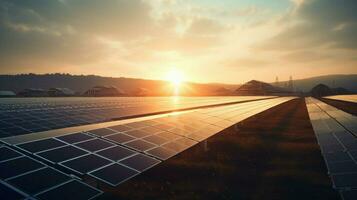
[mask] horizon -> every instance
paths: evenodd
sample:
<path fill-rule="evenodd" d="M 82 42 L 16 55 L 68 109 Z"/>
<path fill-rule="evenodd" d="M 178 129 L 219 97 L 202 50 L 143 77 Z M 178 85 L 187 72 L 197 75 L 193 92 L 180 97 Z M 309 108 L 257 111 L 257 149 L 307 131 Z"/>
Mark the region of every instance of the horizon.
<path fill-rule="evenodd" d="M 0 74 L 0 76 L 12 76 L 31 75 L 40 75 L 38 76 L 45 75 L 54 75 L 58 74 L 60 75 L 79 76 L 95 76 L 105 78 L 115 78 L 134 79 L 143 80 L 154 81 L 158 81 L 171 82 L 170 80 L 164 79 L 148 79 L 137 77 L 128 77 L 120 76 L 122 77 L 105 76 L 93 74 L 77 74 L 63 73 L 56 72 L 52 73 L 41 73 L 43 74 L 35 73 L 28 73 L 8 74 Z M 243 84 L 247 82 L 239 83 L 233 83 L 213 82 L 199 82 L 187 81 L 183 81 L 184 83 L 195 84 L 213 84 L 232 85 L 230 86 L 237 85 L 241 85 Z M 313 76 L 300 79 L 293 79 L 293 81 L 297 81 L 301 80 L 317 78 L 323 77 L 334 76 L 353 76 L 357 75 L 357 74 L 326 74 L 328 75 Z M 272 81 L 263 81 L 256 79 L 252 79 L 247 81 L 248 82 L 254 80 L 255 80 L 272 84 L 276 82 Z M 289 80 L 290 79 L 282 80 L 279 79 L 279 82 L 288 82 Z"/>
<path fill-rule="evenodd" d="M 129 77 L 153 80 L 162 80 L 178 82 L 240 84 L 253 79 L 273 83 L 276 77 L 282 80 L 288 80 L 291 75 L 294 80 L 333 74 L 357 74 L 357 48 L 355 35 L 357 14 L 356 15 L 357 3 L 351 0 L 340 2 L 333 0 L 270 0 L 266 1 L 228 0 L 223 2 L 197 0 L 193 1 L 179 0 L 127 0 L 91 1 L 57 0 L 43 2 L 2 0 L 0 6 L 0 74 L 45 73 L 95 74 L 106 77 Z"/>

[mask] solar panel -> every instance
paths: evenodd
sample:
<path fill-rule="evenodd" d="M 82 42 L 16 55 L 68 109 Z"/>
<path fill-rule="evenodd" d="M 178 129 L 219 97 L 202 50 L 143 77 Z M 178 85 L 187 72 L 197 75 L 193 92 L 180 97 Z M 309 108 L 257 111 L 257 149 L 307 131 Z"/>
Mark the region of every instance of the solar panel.
<path fill-rule="evenodd" d="M 92 139 L 93 137 L 83 133 L 75 133 L 73 134 L 62 136 L 56 138 L 59 139 L 63 141 L 71 144 L 84 141 Z"/>
<path fill-rule="evenodd" d="M 176 142 L 184 146 L 189 147 L 193 146 L 193 145 L 197 144 L 197 142 L 193 140 L 186 138 L 181 138 L 175 141 Z"/>
<path fill-rule="evenodd" d="M 57 163 L 74 158 L 87 154 L 87 152 L 73 146 L 66 146 L 62 147 L 54 149 L 47 151 L 42 152 L 38 154 L 37 155 L 48 161 L 53 163 Z"/>
<path fill-rule="evenodd" d="M 70 177 L 59 171 L 52 168 L 47 167 L 42 169 L 11 179 L 7 181 L 15 187 L 18 188 L 28 194 L 33 195 L 45 190 L 61 184 L 65 182 L 70 180 Z"/>
<path fill-rule="evenodd" d="M 123 159 L 136 154 L 136 152 L 120 146 L 117 146 L 113 147 L 97 152 L 97 154 L 102 156 L 115 162 Z"/>
<path fill-rule="evenodd" d="M 73 199 L 78 200 L 86 200 L 93 199 L 103 193 L 99 190 L 82 182 L 75 180 L 74 180 L 40 194 L 36 196 L 35 197 L 41 200 L 50 200 L 48 199 L 55 200 Z"/>
<path fill-rule="evenodd" d="M 328 163 L 337 162 L 350 161 L 352 160 L 348 153 L 343 151 L 336 151 L 338 152 L 328 153 L 324 154 L 325 159 L 327 162 Z"/>
<path fill-rule="evenodd" d="M 6 160 L 22 156 L 22 154 L 20 154 L 20 153 L 5 146 L 1 147 L 0 148 L 0 162 Z"/>
<path fill-rule="evenodd" d="M 113 142 L 120 144 L 137 139 L 134 137 L 130 136 L 120 133 L 116 133 L 118 134 L 111 135 L 104 138 L 107 139 Z"/>
<path fill-rule="evenodd" d="M 133 128 L 128 127 L 124 125 L 118 125 L 114 126 L 107 127 L 109 128 L 119 132 L 123 132 L 131 130 Z"/>
<path fill-rule="evenodd" d="M 114 146 L 114 144 L 104 140 L 100 139 L 92 139 L 94 140 L 84 141 L 86 142 L 76 143 L 75 145 L 81 148 L 91 152 L 99 151 L 100 150 Z"/>
<path fill-rule="evenodd" d="M 229 122 L 224 121 L 226 112 L 232 112 L 232 116 L 240 115 L 241 109 L 231 110 L 232 106 L 228 108 L 224 107 L 208 109 L 203 113 L 195 111 L 172 117 L 162 117 L 154 120 L 150 120 L 92 130 L 87 133 L 76 133 L 49 139 L 22 144 L 17 146 L 29 152 L 35 153 L 36 158 L 41 158 L 53 163 L 50 165 L 67 172 L 71 171 L 84 180 L 88 178 L 87 174 L 110 185 L 115 186 L 131 177 L 152 167 L 184 150 L 192 146 L 223 129 Z M 54 113 L 47 113 L 35 111 L 31 113 L 40 117 L 46 118 L 46 120 L 38 120 L 39 124 L 48 120 L 48 124 L 56 124 L 60 127 L 77 123 L 75 114 L 84 115 L 80 117 L 90 123 L 94 120 L 105 120 L 114 110 L 108 109 L 104 112 L 90 114 L 85 112 L 69 111 L 64 111 L 60 108 Z M 25 174 L 19 175 L 6 180 L 13 180 L 14 186 L 16 183 L 18 188 L 32 187 L 36 189 L 23 189 L 30 193 L 36 193 L 45 189 L 41 187 L 54 187 L 50 189 L 35 195 L 36 198 L 46 198 L 52 193 L 60 195 L 62 192 L 56 192 L 56 190 L 69 183 L 56 183 L 57 176 L 53 175 L 54 186 L 49 180 L 49 185 L 43 186 L 35 184 L 32 186 L 24 183 L 36 176 L 41 177 L 40 180 L 44 180 L 53 176 L 37 175 L 35 174 L 46 171 L 48 167 L 30 171 Z M 220 122 L 220 127 L 212 125 L 207 125 L 207 122 L 212 123 L 212 121 Z M 245 116 L 253 115 L 260 110 L 255 110 Z M 282 98 L 279 103 L 286 101 L 290 98 Z M 135 108 L 126 113 L 135 113 Z M 71 112 L 71 118 L 65 116 Z M 54 120 L 53 116 L 60 118 L 59 120 Z M 274 104 L 267 104 L 266 109 Z M 65 195 L 69 191 L 63 191 Z M 165 131 L 166 129 L 173 132 Z M 113 143 L 120 144 L 119 146 Z M 16 179 L 18 183 L 14 182 Z"/>
<path fill-rule="evenodd" d="M 0 183 L 0 194 L 2 199 L 15 200 L 20 200 L 25 199 L 25 195 L 24 195 L 12 188 L 11 188 L 3 183 L 1 181 Z"/>
<path fill-rule="evenodd" d="M 104 128 L 100 128 L 102 129 L 98 129 L 87 131 L 90 133 L 95 135 L 99 137 L 102 137 L 116 133 L 117 132 L 110 129 Z"/>
<path fill-rule="evenodd" d="M 134 169 L 142 172 L 160 163 L 160 161 L 145 155 L 141 154 L 137 154 L 137 155 L 130 157 L 119 162 Z"/>
<path fill-rule="evenodd" d="M 61 163 L 61 165 L 71 170 L 80 174 L 85 174 L 89 172 L 97 169 L 111 163 L 112 162 L 108 160 L 99 156 L 92 154 L 88 154 L 90 155 L 87 155 L 77 158 Z"/>
<path fill-rule="evenodd" d="M 174 142 L 171 142 L 164 144 L 163 147 L 170 149 L 177 152 L 180 152 L 186 149 L 187 149 L 184 145 Z"/>
<path fill-rule="evenodd" d="M 343 173 L 351 173 L 356 172 L 357 174 L 357 165 L 354 161 L 350 160 L 352 161 L 336 162 L 327 164 L 330 174 Z"/>
<path fill-rule="evenodd" d="M 332 175 L 331 177 L 334 184 L 335 188 L 356 188 L 357 186 L 357 173 L 352 173 L 350 174 L 340 174 Z"/>
<path fill-rule="evenodd" d="M 148 126 L 144 123 L 140 122 L 135 122 L 131 123 L 125 125 L 132 128 L 142 128 Z"/>
<path fill-rule="evenodd" d="M 356 200 L 357 198 L 357 190 L 346 190 L 348 191 L 342 191 L 341 193 L 342 198 L 343 196 L 343 200 Z"/>
<path fill-rule="evenodd" d="M 177 154 L 177 152 L 171 150 L 164 147 L 157 147 L 155 148 L 150 150 L 145 153 L 147 153 L 153 156 L 162 160 L 165 160 Z"/>
<path fill-rule="evenodd" d="M 45 165 L 28 157 L 21 157 L 14 159 L 5 161 L 0 163 L 0 177 L 1 179 L 5 179 L 20 175 L 24 173 L 28 172 L 45 167 Z"/>
<path fill-rule="evenodd" d="M 124 98 L 98 99 L 99 98 L 81 98 L 75 101 L 71 98 L 67 99 L 62 99 L 55 102 L 51 99 L 21 99 L 11 102 L 6 102 L 0 101 L 0 113 L 3 124 L 0 129 L 0 137 L 5 136 L 22 134 L 72 126 L 108 121 L 114 118 L 123 117 L 127 117 L 135 115 L 157 112 L 169 111 L 175 109 L 190 108 L 200 106 L 212 105 L 229 102 L 236 102 L 250 100 L 262 99 L 268 97 L 213 97 L 191 98 L 181 97 L 179 102 L 173 102 L 171 97 L 149 98 L 126 97 Z M 128 125 L 134 128 L 142 128 L 149 123 L 145 122 L 136 122 Z"/>
<path fill-rule="evenodd" d="M 143 140 L 138 139 L 133 141 L 123 144 L 138 151 L 142 151 L 142 152 L 150 149 L 155 147 L 157 146 L 153 144 L 145 141 Z"/>
<path fill-rule="evenodd" d="M 326 162 L 328 170 L 335 188 L 341 191 L 342 198 L 349 198 L 348 193 L 344 193 L 346 189 L 357 188 L 357 164 L 355 159 L 357 147 L 357 139 L 350 130 L 348 130 L 346 123 L 349 123 L 347 119 L 350 115 L 344 112 L 313 98 L 307 98 L 306 101 L 308 110 L 315 134 L 318 140 L 321 150 Z M 356 118 L 354 123 L 357 123 Z"/>
<path fill-rule="evenodd" d="M 181 138 L 182 137 L 169 132 L 162 132 L 156 135 L 163 138 L 164 138 L 171 141 L 177 139 Z"/>
<path fill-rule="evenodd" d="M 140 138 L 145 137 L 151 135 L 151 133 L 147 132 L 144 131 L 139 129 L 140 130 L 132 130 L 124 133 L 126 134 L 136 138 Z"/>
<path fill-rule="evenodd" d="M 26 143 L 18 145 L 17 146 L 26 151 L 32 153 L 34 153 L 38 152 L 55 148 L 62 146 L 65 146 L 66 144 L 58 140 L 52 138 L 48 138 L 50 139 L 47 139 L 31 142 Z"/>
<path fill-rule="evenodd" d="M 162 137 L 156 135 L 152 135 L 144 138 L 142 139 L 144 140 L 157 145 L 161 145 L 167 142 L 168 142 L 168 140 Z"/>
<path fill-rule="evenodd" d="M 139 172 L 119 164 L 113 164 L 108 166 L 107 166 L 96 171 L 91 172 L 90 175 L 109 184 L 109 185 L 116 186 L 120 184 L 122 182 L 138 174 Z"/>

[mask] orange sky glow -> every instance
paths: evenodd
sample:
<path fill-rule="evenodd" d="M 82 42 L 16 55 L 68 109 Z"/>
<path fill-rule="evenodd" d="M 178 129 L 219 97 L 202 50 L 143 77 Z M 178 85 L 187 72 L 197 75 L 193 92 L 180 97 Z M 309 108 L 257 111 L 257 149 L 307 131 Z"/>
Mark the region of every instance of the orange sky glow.
<path fill-rule="evenodd" d="M 114 77 L 126 77 L 167 80 L 178 83 L 183 81 L 198 82 L 215 82 L 239 84 L 254 79 L 271 82 L 278 76 L 280 80 L 287 80 L 291 74 L 296 79 L 331 74 L 357 74 L 357 25 L 356 2 L 351 0 L 344 1 L 344 5 L 336 5 L 336 0 L 225 0 L 221 1 L 205 0 L 112 0 L 105 1 L 89 0 L 55 0 L 46 2 L 2 0 L 0 6 L 0 74 L 35 73 L 52 73 L 91 74 Z"/>

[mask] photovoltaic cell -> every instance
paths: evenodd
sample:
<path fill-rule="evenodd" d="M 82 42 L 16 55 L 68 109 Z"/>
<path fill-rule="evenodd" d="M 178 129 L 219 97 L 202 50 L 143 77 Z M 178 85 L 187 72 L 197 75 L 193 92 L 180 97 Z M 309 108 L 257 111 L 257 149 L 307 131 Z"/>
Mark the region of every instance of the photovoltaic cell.
<path fill-rule="evenodd" d="M 357 190 L 349 190 L 345 191 L 342 191 L 341 194 L 343 198 L 343 200 L 356 200 L 357 198 Z"/>
<path fill-rule="evenodd" d="M 151 126 L 146 127 L 139 130 L 141 130 L 151 134 L 151 135 L 156 134 L 161 132 L 163 131 L 159 129 Z"/>
<path fill-rule="evenodd" d="M 125 146 L 127 146 L 139 151 L 145 151 L 155 147 L 156 145 L 153 144 L 145 141 L 143 140 L 137 139 L 139 140 L 130 141 L 132 142 L 125 143 Z"/>
<path fill-rule="evenodd" d="M 174 142 L 170 142 L 165 144 L 164 143 L 163 147 L 170 149 L 177 152 L 180 152 L 186 149 L 187 149 L 187 147 L 181 144 Z"/>
<path fill-rule="evenodd" d="M 0 182 L 0 197 L 5 200 L 20 200 L 25 199 L 25 196 L 9 187 L 4 184 Z"/>
<path fill-rule="evenodd" d="M 138 154 L 134 156 L 121 161 L 119 162 L 123 164 L 139 171 L 143 171 L 152 167 L 159 163 L 160 163 L 160 161 L 145 155 L 141 154 Z"/>
<path fill-rule="evenodd" d="M 83 174 L 87 173 L 109 164 L 111 163 L 111 161 L 95 155 L 93 154 L 89 154 L 91 155 L 88 155 L 73 159 L 73 160 L 66 161 L 60 164 L 78 173 Z"/>
<path fill-rule="evenodd" d="M 42 152 L 38 154 L 37 155 L 51 162 L 56 163 L 71 159 L 77 157 L 87 154 L 87 152 L 73 146 L 65 146 L 55 149 L 54 149 L 47 151 Z"/>
<path fill-rule="evenodd" d="M 164 138 L 172 141 L 173 140 L 181 138 L 182 137 L 169 132 L 162 132 L 158 134 L 157 135 L 157 136 L 162 137 Z"/>
<path fill-rule="evenodd" d="M 42 200 L 61 200 L 68 199 L 83 200 L 87 200 L 92 199 L 98 196 L 102 193 L 101 191 L 90 186 L 82 182 L 75 180 L 74 180 L 60 186 L 40 194 L 35 197 Z"/>
<path fill-rule="evenodd" d="M 343 151 L 338 152 L 328 153 L 324 154 L 324 156 L 325 158 L 328 163 L 337 162 L 347 161 L 351 161 L 352 160 L 348 153 Z"/>
<path fill-rule="evenodd" d="M 55 148 L 66 145 L 66 144 L 60 141 L 50 138 L 51 139 L 47 139 L 31 142 L 18 145 L 17 146 L 29 152 L 34 153 L 50 149 Z"/>
<path fill-rule="evenodd" d="M 351 160 L 351 161 L 340 162 L 336 162 L 328 164 L 328 169 L 330 174 L 341 173 L 350 173 L 357 172 L 357 166 L 355 162 Z"/>
<path fill-rule="evenodd" d="M 59 137 L 56 137 L 59 139 L 63 141 L 71 144 L 84 141 L 88 140 L 93 138 L 93 137 L 83 133 L 76 133 L 72 134 Z"/>
<path fill-rule="evenodd" d="M 121 160 L 125 158 L 133 155 L 137 153 L 133 151 L 123 147 L 117 146 L 116 146 L 97 152 L 97 154 L 98 154 L 113 161 L 117 161 Z"/>
<path fill-rule="evenodd" d="M 119 132 L 123 132 L 131 130 L 132 128 L 122 125 L 118 125 L 114 126 L 108 127 L 109 128 Z"/>
<path fill-rule="evenodd" d="M 19 158 L 18 158 L 6 161 L 0 163 L 0 177 L 1 179 L 5 179 L 23 174 L 24 173 L 28 172 L 44 167 L 44 165 L 43 164 L 36 161 L 27 157 L 21 157 Z"/>
<path fill-rule="evenodd" d="M 142 128 L 148 126 L 144 123 L 140 122 L 134 122 L 132 123 L 127 124 L 125 125 L 133 128 Z"/>
<path fill-rule="evenodd" d="M 22 156 L 23 155 L 7 147 L 3 146 L 4 147 L 0 147 L 0 162 L 6 160 Z"/>
<path fill-rule="evenodd" d="M 162 147 L 159 147 L 152 149 L 146 152 L 149 154 L 153 156 L 162 160 L 165 160 L 175 155 L 176 154 L 177 154 L 176 152 L 166 148 Z"/>
<path fill-rule="evenodd" d="M 135 139 L 134 137 L 119 133 L 117 134 L 112 135 L 105 137 L 105 138 L 116 143 L 121 144 Z"/>
<path fill-rule="evenodd" d="M 102 129 L 98 129 L 87 131 L 90 133 L 95 135 L 99 137 L 102 137 L 116 133 L 117 132 L 110 129 L 104 128 L 100 128 Z"/>
<path fill-rule="evenodd" d="M 53 187 L 63 183 L 70 180 L 70 177 L 56 170 L 47 167 L 21 176 L 19 176 L 13 179 L 10 179 L 8 182 L 15 187 L 18 188 L 28 194 L 33 195 L 45 190 Z"/>
<path fill-rule="evenodd" d="M 357 173 L 352 173 L 354 174 L 342 174 L 332 175 L 331 177 L 335 187 L 338 188 L 346 188 L 344 187 L 352 188 L 356 188 L 357 186 Z"/>
<path fill-rule="evenodd" d="M 167 142 L 168 142 L 168 140 L 162 137 L 156 135 L 152 135 L 144 138 L 142 139 L 144 140 L 157 145 L 161 145 Z"/>
<path fill-rule="evenodd" d="M 145 137 L 151 135 L 151 133 L 146 132 L 142 130 L 133 130 L 131 131 L 125 132 L 125 134 L 129 135 L 136 138 L 140 138 Z"/>
<path fill-rule="evenodd" d="M 75 144 L 77 146 L 88 151 L 93 152 L 101 150 L 115 145 L 111 143 L 101 139 L 94 139 L 92 140 L 91 140 Z"/>
<path fill-rule="evenodd" d="M 118 164 L 114 164 L 107 166 L 96 171 L 90 173 L 90 175 L 107 183 L 113 186 L 116 186 L 122 182 L 138 174 L 139 172 Z"/>

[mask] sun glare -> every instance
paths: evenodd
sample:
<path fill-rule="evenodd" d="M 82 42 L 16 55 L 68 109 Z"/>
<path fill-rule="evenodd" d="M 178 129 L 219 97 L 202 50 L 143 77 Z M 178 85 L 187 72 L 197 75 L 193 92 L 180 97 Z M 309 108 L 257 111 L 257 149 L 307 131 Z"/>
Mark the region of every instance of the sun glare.
<path fill-rule="evenodd" d="M 167 76 L 167 80 L 169 81 L 176 87 L 180 86 L 182 84 L 184 77 L 182 72 L 176 69 L 172 69 L 172 70 L 168 72 Z"/>
<path fill-rule="evenodd" d="M 184 76 L 182 72 L 179 70 L 175 68 L 174 68 L 167 72 L 166 80 L 170 82 L 172 86 L 173 91 L 173 95 L 176 96 L 180 96 L 180 88 L 184 80 Z"/>

